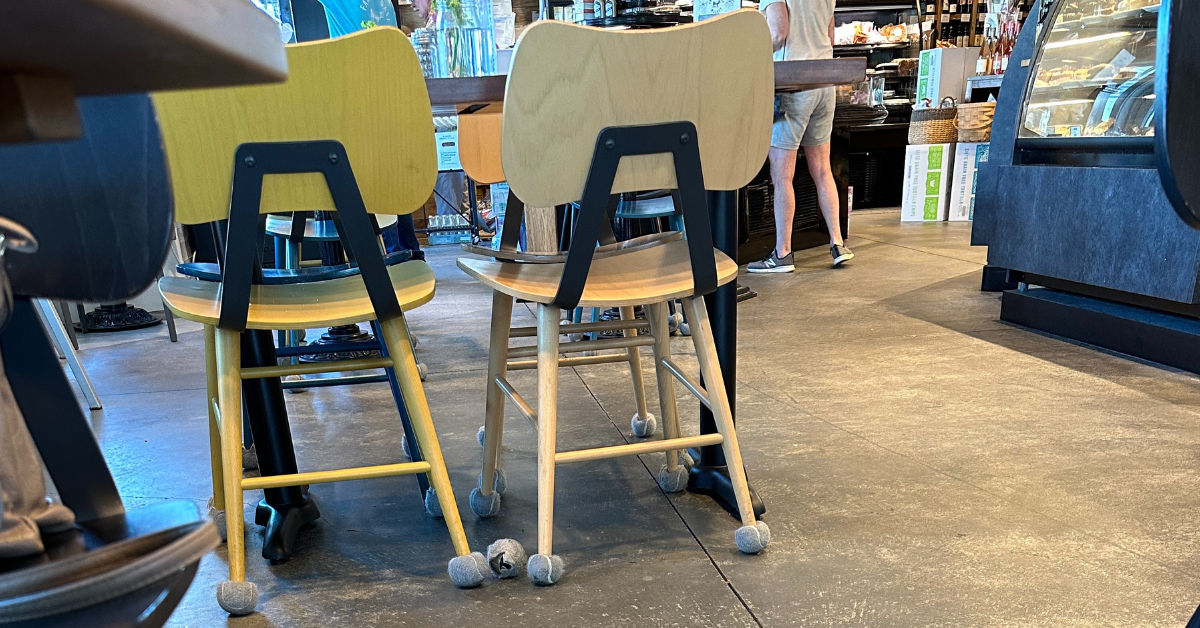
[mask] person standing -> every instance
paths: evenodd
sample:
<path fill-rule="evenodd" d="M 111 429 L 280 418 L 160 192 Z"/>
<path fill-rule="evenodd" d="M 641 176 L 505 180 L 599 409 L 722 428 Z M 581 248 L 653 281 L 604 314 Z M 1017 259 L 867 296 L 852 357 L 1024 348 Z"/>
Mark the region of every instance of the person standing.
<path fill-rule="evenodd" d="M 853 258 L 854 254 L 845 245 L 840 228 L 838 195 L 830 164 L 830 145 L 835 105 L 835 89 L 831 87 L 778 95 L 769 156 L 774 195 L 776 246 L 763 260 L 749 264 L 747 271 L 754 273 L 787 273 L 795 270 L 791 245 L 795 204 L 793 181 L 799 149 L 803 149 L 808 169 L 816 187 L 820 210 L 829 229 L 833 265 L 837 266 Z M 760 0 L 760 9 L 768 20 L 776 61 L 833 58 L 834 0 Z"/>

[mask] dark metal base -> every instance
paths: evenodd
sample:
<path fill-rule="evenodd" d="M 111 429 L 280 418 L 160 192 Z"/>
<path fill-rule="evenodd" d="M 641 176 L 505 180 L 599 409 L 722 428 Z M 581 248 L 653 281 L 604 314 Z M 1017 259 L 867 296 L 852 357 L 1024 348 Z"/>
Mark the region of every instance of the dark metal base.
<path fill-rule="evenodd" d="M 1008 269 L 996 266 L 986 265 L 983 269 L 982 275 L 981 288 L 981 292 L 1003 292 L 1009 290 L 1015 290 L 1018 286 L 1018 282 L 1014 280 L 1010 280 L 1010 274 Z"/>
<path fill-rule="evenodd" d="M 1043 288 L 1005 292 L 1002 299 L 1001 320 L 1195 373 L 1200 373 L 1200 320 L 1135 306 Z"/>
<path fill-rule="evenodd" d="M 687 488 L 689 492 L 697 493 L 711 497 L 723 508 L 736 518 L 740 518 L 737 502 L 726 466 L 705 467 L 697 463 L 692 467 Z M 754 513 L 756 517 L 761 517 L 766 511 L 765 505 L 757 495 L 752 485 L 748 486 Z M 688 451 L 696 460 L 700 460 L 700 452 L 694 448 Z"/>
<path fill-rule="evenodd" d="M 313 497 L 305 492 L 305 498 L 302 502 L 274 507 L 261 500 L 256 509 L 255 524 L 265 527 L 262 555 L 274 565 L 282 564 L 288 561 L 294 551 L 295 543 L 300 531 L 320 518 L 320 512 Z"/>
<path fill-rule="evenodd" d="M 369 333 L 363 332 L 359 326 L 354 324 L 331 327 L 320 338 L 308 346 L 319 347 L 327 345 L 362 343 L 376 343 L 376 339 Z M 323 353 L 305 354 L 298 357 L 301 362 L 324 362 L 356 359 L 379 358 L 381 352 L 376 348 L 359 351 L 341 351 L 333 353 Z"/>
<path fill-rule="evenodd" d="M 85 320 L 75 324 L 76 329 L 85 333 L 120 331 L 143 328 L 159 324 L 162 320 L 150 314 L 146 310 L 134 307 L 125 302 L 113 305 L 103 305 L 84 315 Z"/>
<path fill-rule="evenodd" d="M 749 287 L 738 284 L 737 287 L 737 302 L 739 303 L 757 297 L 758 293 L 750 289 Z"/>

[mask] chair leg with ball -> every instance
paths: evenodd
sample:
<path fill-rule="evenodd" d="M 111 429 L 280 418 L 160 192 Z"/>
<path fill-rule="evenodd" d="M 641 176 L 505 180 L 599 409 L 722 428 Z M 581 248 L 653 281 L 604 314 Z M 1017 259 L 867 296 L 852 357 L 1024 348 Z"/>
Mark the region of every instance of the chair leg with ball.
<path fill-rule="evenodd" d="M 768 546 L 770 539 L 770 531 L 766 523 L 756 520 L 751 499 L 726 389 L 715 347 L 711 326 L 705 305 L 702 297 L 688 297 L 683 300 L 688 319 L 692 324 L 692 337 L 717 429 L 722 438 L 721 443 L 735 495 L 742 525 L 735 533 L 735 541 L 740 551 L 747 554 L 757 554 Z"/>
<path fill-rule="evenodd" d="M 530 557 L 527 568 L 531 581 L 538 586 L 552 585 L 560 580 L 566 567 L 561 558 L 553 554 L 553 538 L 558 369 L 559 321 L 560 309 L 539 303 L 537 329 L 538 417 L 538 553 Z"/>
<path fill-rule="evenodd" d="M 668 441 L 682 437 L 678 416 L 673 377 L 663 362 L 670 359 L 670 336 L 666 304 L 658 303 L 648 307 L 648 316 L 651 327 L 651 335 L 655 338 L 654 351 L 655 369 L 659 398 L 660 412 L 663 422 L 664 437 Z M 685 450 L 667 450 L 665 454 L 665 463 L 660 469 L 657 477 L 660 487 L 666 492 L 671 493 L 683 491 L 687 485 L 692 461 Z"/>
<path fill-rule="evenodd" d="M 241 616 L 254 612 L 258 599 L 258 586 L 245 580 L 245 547 L 242 499 L 242 475 L 241 462 L 242 448 L 241 333 L 217 328 L 215 344 L 218 379 L 218 401 L 221 443 L 221 452 L 226 520 L 229 579 L 217 585 L 217 600 L 221 607 L 232 616 Z"/>
<path fill-rule="evenodd" d="M 457 505 L 420 378 L 405 322 L 402 316 L 378 321 L 403 395 L 409 409 L 412 427 L 420 449 L 429 467 L 427 474 L 431 487 L 429 493 L 435 498 L 447 526 L 456 555 L 448 564 L 448 573 L 458 587 L 473 587 L 481 583 L 490 570 L 486 558 L 480 553 L 471 551 L 463 529 Z"/>
<path fill-rule="evenodd" d="M 636 412 L 631 420 L 631 429 L 635 437 L 644 438 L 652 436 L 656 430 L 657 426 L 655 416 L 648 412 L 640 352 L 640 348 L 635 346 L 626 348 L 633 386 L 636 408 Z M 626 321 L 635 321 L 634 307 L 630 306 L 620 308 L 621 320 Z M 637 328 L 624 329 L 624 337 L 629 338 L 636 337 L 638 333 Z"/>
<path fill-rule="evenodd" d="M 470 494 L 470 507 L 478 517 L 492 517 L 499 513 L 505 481 L 500 465 L 502 450 L 505 402 L 505 395 L 498 381 L 507 377 L 507 353 L 513 303 L 513 297 L 494 290 L 493 295 L 485 410 L 483 468 L 478 485 Z"/>

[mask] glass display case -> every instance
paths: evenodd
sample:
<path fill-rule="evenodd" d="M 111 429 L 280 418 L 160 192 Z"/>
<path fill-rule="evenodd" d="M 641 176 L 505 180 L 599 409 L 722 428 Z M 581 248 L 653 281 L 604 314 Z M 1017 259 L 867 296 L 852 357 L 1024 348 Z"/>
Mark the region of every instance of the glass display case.
<path fill-rule="evenodd" d="M 1054 14 L 1032 69 L 1018 138 L 1150 138 L 1154 136 L 1156 59 L 1160 0 L 1059 0 L 1051 10 Z"/>
<path fill-rule="evenodd" d="M 868 57 L 868 74 L 882 79 L 884 84 L 877 103 L 887 108 L 889 121 L 908 122 L 915 96 L 917 58 L 921 51 L 920 26 L 921 13 L 917 1 L 891 2 L 884 0 L 838 0 L 835 8 L 834 57 Z M 849 86 L 844 86 L 839 92 L 839 105 L 864 100 L 854 97 Z"/>

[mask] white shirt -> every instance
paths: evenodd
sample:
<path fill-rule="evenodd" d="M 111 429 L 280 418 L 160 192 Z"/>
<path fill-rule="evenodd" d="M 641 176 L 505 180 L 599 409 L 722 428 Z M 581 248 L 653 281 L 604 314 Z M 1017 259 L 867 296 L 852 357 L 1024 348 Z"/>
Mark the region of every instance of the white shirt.
<path fill-rule="evenodd" d="M 829 28 L 833 17 L 835 0 L 760 0 L 759 10 L 764 12 L 769 5 L 775 3 L 785 3 L 789 16 L 789 30 L 784 46 L 774 52 L 774 60 L 833 59 L 833 51 Z"/>

